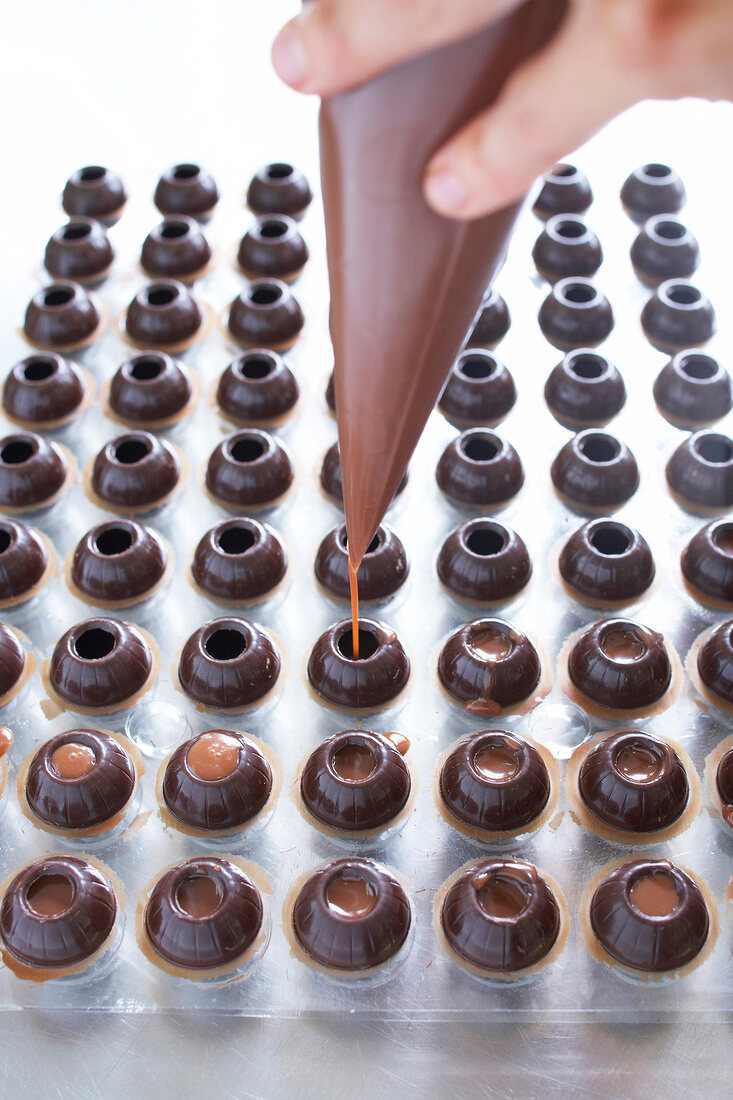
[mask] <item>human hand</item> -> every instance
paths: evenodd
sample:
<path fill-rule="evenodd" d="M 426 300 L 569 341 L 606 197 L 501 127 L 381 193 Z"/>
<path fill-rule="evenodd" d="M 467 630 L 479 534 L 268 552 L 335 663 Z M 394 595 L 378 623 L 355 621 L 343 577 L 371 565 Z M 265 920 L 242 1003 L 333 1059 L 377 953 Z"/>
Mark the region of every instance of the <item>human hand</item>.
<path fill-rule="evenodd" d="M 468 220 L 486 214 L 524 195 L 535 177 L 584 141 L 617 114 L 641 99 L 692 96 L 733 99 L 733 5 L 730 0 L 570 0 L 568 12 L 554 39 L 512 74 L 495 104 L 471 121 L 433 156 L 425 171 L 425 200 L 440 214 Z M 520 0 L 314 0 L 281 30 L 272 47 L 272 63 L 283 80 L 297 90 L 326 96 L 357 85 L 411 57 L 479 31 L 519 4 Z"/>

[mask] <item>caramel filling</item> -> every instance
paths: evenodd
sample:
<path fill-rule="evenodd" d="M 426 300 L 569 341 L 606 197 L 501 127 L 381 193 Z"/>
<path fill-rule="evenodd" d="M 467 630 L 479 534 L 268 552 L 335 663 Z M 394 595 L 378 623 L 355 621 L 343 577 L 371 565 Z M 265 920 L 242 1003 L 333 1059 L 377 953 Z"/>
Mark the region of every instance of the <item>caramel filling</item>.
<path fill-rule="evenodd" d="M 11 730 L 6 727 L 0 725 L 0 758 L 6 755 L 13 743 L 13 734 Z"/>
<path fill-rule="evenodd" d="M 664 917 L 670 915 L 678 905 L 679 897 L 674 879 L 664 871 L 657 871 L 641 877 L 633 884 L 630 890 L 630 902 L 640 912 L 651 917 Z"/>
<path fill-rule="evenodd" d="M 213 915 L 219 906 L 221 901 L 219 887 L 215 879 L 207 875 L 194 875 L 183 880 L 176 889 L 176 901 L 179 907 L 187 914 L 196 919 L 205 919 Z"/>
<path fill-rule="evenodd" d="M 636 746 L 625 746 L 616 754 L 614 762 L 617 769 L 623 776 L 633 782 L 647 782 L 658 778 L 663 770 L 663 762 L 658 753 L 651 749 L 638 745 Z"/>
<path fill-rule="evenodd" d="M 410 747 L 410 740 L 404 735 L 397 732 L 389 732 L 384 734 L 402 756 L 406 754 Z"/>
<path fill-rule="evenodd" d="M 509 779 L 516 775 L 520 766 L 520 762 L 515 751 L 507 745 L 497 744 L 486 744 L 477 751 L 473 758 L 473 763 L 476 770 L 481 776 L 489 780 L 502 781 Z"/>
<path fill-rule="evenodd" d="M 615 661 L 629 662 L 640 659 L 646 652 L 645 644 L 635 631 L 621 627 L 612 627 L 604 632 L 601 641 L 601 648 L 608 658 Z"/>
<path fill-rule="evenodd" d="M 733 805 L 724 805 L 722 808 L 722 816 L 725 821 L 729 826 L 733 827 Z"/>
<path fill-rule="evenodd" d="M 90 772 L 96 763 L 96 757 L 92 747 L 76 742 L 68 742 L 55 749 L 51 756 L 51 765 L 61 779 L 72 780 L 82 778 Z"/>
<path fill-rule="evenodd" d="M 348 571 L 350 591 L 352 630 L 352 651 L 354 660 L 359 658 L 359 603 L 358 594 L 357 567 L 353 564 L 350 555 L 348 561 Z"/>
<path fill-rule="evenodd" d="M 348 781 L 359 781 L 368 778 L 375 770 L 377 766 L 377 760 L 375 754 L 369 746 L 355 742 L 344 744 L 333 753 L 333 769 L 341 779 Z"/>
<path fill-rule="evenodd" d="M 59 874 L 46 874 L 33 881 L 27 891 L 27 903 L 37 915 L 50 917 L 57 916 L 69 909 L 74 897 L 74 885 L 66 876 Z"/>
<path fill-rule="evenodd" d="M 374 907 L 376 900 L 376 891 L 372 883 L 361 877 L 347 877 L 343 874 L 337 876 L 329 882 L 326 891 L 326 898 L 329 908 L 339 916 L 351 919 L 356 919 L 366 916 Z"/>
<path fill-rule="evenodd" d="M 215 781 L 228 778 L 238 766 L 241 747 L 240 741 L 231 735 L 220 732 L 208 732 L 199 736 L 189 748 L 186 758 L 186 762 L 191 772 L 201 781 Z"/>
<path fill-rule="evenodd" d="M 514 882 L 497 876 L 491 877 L 486 881 L 476 883 L 478 900 L 481 907 L 489 917 L 503 919 L 516 919 L 526 906 L 526 896 L 520 887 Z"/>
<path fill-rule="evenodd" d="M 498 661 L 504 659 L 511 653 L 513 646 L 511 638 L 505 633 L 493 627 L 486 627 L 475 631 L 470 638 L 469 647 L 481 660 Z"/>

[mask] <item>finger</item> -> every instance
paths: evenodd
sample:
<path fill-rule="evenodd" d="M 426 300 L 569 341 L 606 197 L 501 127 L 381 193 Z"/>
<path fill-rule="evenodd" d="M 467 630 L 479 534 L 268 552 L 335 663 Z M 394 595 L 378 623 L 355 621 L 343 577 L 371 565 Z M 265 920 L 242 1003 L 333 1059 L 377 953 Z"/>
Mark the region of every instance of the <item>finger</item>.
<path fill-rule="evenodd" d="M 313 0 L 304 6 L 302 12 L 283 27 L 273 43 L 272 52 L 273 65 L 281 78 L 296 90 L 327 95 L 356 85 L 404 60 L 465 36 L 496 19 L 517 4 L 518 0 L 361 0 Z"/>

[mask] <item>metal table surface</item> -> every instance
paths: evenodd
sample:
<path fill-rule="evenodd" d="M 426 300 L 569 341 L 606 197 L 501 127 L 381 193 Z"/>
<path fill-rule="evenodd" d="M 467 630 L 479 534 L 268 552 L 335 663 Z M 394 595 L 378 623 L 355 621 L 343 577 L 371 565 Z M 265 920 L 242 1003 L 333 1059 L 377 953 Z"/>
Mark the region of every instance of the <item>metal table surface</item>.
<path fill-rule="evenodd" d="M 507 1097 L 689 1095 L 721 1096 L 727 1092 L 729 1025 L 697 1021 L 663 1025 L 547 1024 L 478 1025 L 400 1021 L 361 1023 L 138 1014 L 134 1016 L 36 1012 L 4 1013 L 0 1033 L 2 1096 L 84 1097 L 128 1095 L 323 1096 L 346 1092 L 365 1097 L 403 1094 Z M 297 97 L 279 85 L 268 66 L 268 42 L 295 5 L 291 0 L 211 0 L 207 3 L 129 0 L 122 6 L 84 0 L 35 0 L 35 4 L 4 6 L 1 79 L 5 149 L 1 199 L 14 230 L 3 234 L 3 262 L 25 272 L 45 237 L 34 221 L 38 210 L 48 222 L 50 199 L 73 168 L 88 162 L 108 163 L 122 172 L 149 170 L 151 191 L 157 170 L 179 159 L 194 158 L 211 167 L 215 175 L 242 189 L 255 166 L 285 156 L 316 177 L 315 101 Z M 676 105 L 645 104 L 616 122 L 592 143 L 596 156 L 611 167 L 617 150 L 622 169 L 655 155 L 671 159 L 684 142 L 685 161 L 698 166 L 696 186 L 709 189 L 711 201 L 729 201 L 726 185 L 732 165 L 729 142 L 714 142 L 710 135 L 731 131 L 732 106 L 685 103 Z M 20 318 L 25 298 L 20 294 L 2 313 Z"/>

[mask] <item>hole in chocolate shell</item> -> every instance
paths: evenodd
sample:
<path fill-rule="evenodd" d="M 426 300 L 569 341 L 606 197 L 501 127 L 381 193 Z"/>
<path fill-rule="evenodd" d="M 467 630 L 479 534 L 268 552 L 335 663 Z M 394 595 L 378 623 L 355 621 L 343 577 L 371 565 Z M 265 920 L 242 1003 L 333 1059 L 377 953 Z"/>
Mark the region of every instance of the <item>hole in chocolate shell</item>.
<path fill-rule="evenodd" d="M 183 164 L 179 164 L 174 167 L 171 174 L 176 179 L 191 179 L 197 177 L 201 171 L 200 166 L 195 164 L 185 163 Z"/>
<path fill-rule="evenodd" d="M 712 434 L 702 436 L 694 441 L 693 446 L 700 458 L 712 465 L 723 465 L 729 463 L 733 458 L 733 442 L 724 436 Z"/>
<path fill-rule="evenodd" d="M 665 292 L 668 300 L 677 305 L 684 306 L 694 305 L 701 300 L 701 293 L 696 287 L 681 285 L 674 285 Z"/>
<path fill-rule="evenodd" d="M 259 286 L 250 291 L 249 297 L 251 302 L 257 305 L 267 306 L 275 303 L 282 297 L 282 292 L 280 288 L 272 284 L 268 284 Z"/>
<path fill-rule="evenodd" d="M 101 531 L 94 539 L 95 548 L 102 556 L 115 556 L 121 554 L 130 549 L 134 541 L 132 529 L 121 526 L 114 526 Z"/>
<path fill-rule="evenodd" d="M 715 528 L 712 534 L 712 541 L 719 550 L 726 555 L 733 557 L 733 524 L 726 523 L 720 525 Z"/>
<path fill-rule="evenodd" d="M 228 661 L 233 660 L 240 656 L 247 648 L 247 640 L 245 636 L 240 630 L 233 628 L 218 628 L 204 641 L 204 650 L 213 660 L 222 661 Z"/>
<path fill-rule="evenodd" d="M 227 527 L 216 536 L 216 543 L 223 553 L 230 555 L 240 555 L 245 553 L 253 547 L 258 541 L 256 534 L 250 529 L 242 525 Z"/>
<path fill-rule="evenodd" d="M 10 531 L 5 527 L 0 527 L 0 554 L 1 554 L 7 551 L 13 542 Z"/>
<path fill-rule="evenodd" d="M 597 552 L 605 556 L 619 556 L 627 552 L 633 542 L 629 532 L 621 527 L 607 525 L 596 528 L 591 534 L 589 540 L 591 544 Z"/>
<path fill-rule="evenodd" d="M 650 163 L 643 166 L 642 170 L 643 174 L 654 179 L 662 179 L 671 175 L 673 170 L 668 166 L 660 163 Z"/>
<path fill-rule="evenodd" d="M 679 368 L 683 374 L 692 379 L 697 380 L 706 380 L 715 376 L 718 372 L 718 364 L 712 357 L 704 355 L 695 354 L 686 356 L 679 362 Z"/>
<path fill-rule="evenodd" d="M 96 165 L 82 167 L 78 174 L 79 179 L 84 182 L 93 182 L 98 180 L 104 178 L 107 173 L 106 168 Z"/>
<path fill-rule="evenodd" d="M 131 438 L 122 440 L 114 448 L 114 456 L 117 462 L 124 465 L 133 465 L 143 460 L 151 452 L 151 444 L 147 439 L 141 438 Z"/>
<path fill-rule="evenodd" d="M 179 295 L 178 289 L 172 285 L 166 284 L 151 288 L 147 288 L 145 292 L 145 298 L 148 305 L 155 307 L 163 307 L 171 304 Z"/>
<path fill-rule="evenodd" d="M 183 879 L 176 888 L 175 899 L 177 906 L 190 917 L 201 920 L 209 918 L 215 913 L 222 901 L 222 896 L 218 883 L 212 876 L 203 874 L 194 874 Z"/>
<path fill-rule="evenodd" d="M 181 221 L 168 221 L 163 224 L 160 230 L 160 236 L 165 239 L 178 239 L 186 236 L 189 232 L 189 227 L 188 223 Z"/>
<path fill-rule="evenodd" d="M 578 448 L 582 455 L 590 462 L 601 464 L 609 463 L 615 460 L 620 453 L 620 445 L 613 437 L 600 434 L 594 434 L 586 437 L 578 442 Z"/>
<path fill-rule="evenodd" d="M 459 363 L 459 372 L 469 379 L 479 380 L 489 378 L 496 372 L 497 366 L 496 360 L 490 356 L 468 356 Z"/>
<path fill-rule="evenodd" d="M 74 899 L 75 891 L 73 882 L 63 874 L 46 873 L 40 875 L 31 882 L 27 889 L 26 898 L 28 905 L 35 914 L 42 917 L 51 917 L 60 915 L 69 909 Z"/>
<path fill-rule="evenodd" d="M 350 782 L 358 782 L 369 778 L 377 768 L 377 757 L 369 745 L 355 741 L 350 741 L 336 748 L 332 757 L 332 766 L 334 771 L 342 780 Z"/>
<path fill-rule="evenodd" d="M 521 756 L 508 745 L 500 742 L 490 742 L 480 746 L 473 755 L 472 762 L 474 768 L 482 778 L 495 782 L 502 782 L 510 780 L 515 777 L 521 766 Z"/>
<path fill-rule="evenodd" d="M 505 548 L 507 541 L 505 534 L 500 530 L 490 527 L 477 527 L 470 531 L 465 540 L 468 550 L 472 553 L 482 557 L 489 557 L 498 554 Z"/>
<path fill-rule="evenodd" d="M 30 358 L 25 364 L 23 370 L 23 375 L 26 380 L 30 382 L 38 382 L 43 381 L 54 375 L 57 371 L 57 364 L 55 360 L 48 357 L 39 357 Z"/>
<path fill-rule="evenodd" d="M 374 553 L 380 548 L 384 541 L 384 537 L 381 527 L 369 543 L 364 553 L 365 557 Z M 344 550 L 348 550 L 348 539 L 345 524 L 339 533 L 338 540 Z"/>
<path fill-rule="evenodd" d="M 69 303 L 75 296 L 74 288 L 69 286 L 64 286 L 60 287 L 55 287 L 48 290 L 43 293 L 43 303 L 45 307 L 55 308 L 63 306 Z"/>
<path fill-rule="evenodd" d="M 265 171 L 265 175 L 273 179 L 286 179 L 294 173 L 294 169 L 292 165 L 285 163 L 273 163 L 268 165 Z"/>
<path fill-rule="evenodd" d="M 653 229 L 653 234 L 664 240 L 678 240 L 686 236 L 687 230 L 680 222 L 668 220 L 670 221 L 661 221 L 654 224 Z"/>
<path fill-rule="evenodd" d="M 622 776 L 634 783 L 640 783 L 651 782 L 659 778 L 664 766 L 664 758 L 658 748 L 651 743 L 637 743 L 620 745 L 614 754 L 613 762 L 616 769 Z"/>
<path fill-rule="evenodd" d="M 359 656 L 355 659 L 353 651 L 353 639 L 351 626 L 338 638 L 337 647 L 339 652 L 345 659 L 361 661 L 371 658 L 379 649 L 377 637 L 372 630 L 360 627 L 358 632 L 359 646 Z"/>
<path fill-rule="evenodd" d="M 129 372 L 131 377 L 140 382 L 144 382 L 151 381 L 159 376 L 164 371 L 165 367 L 164 361 L 160 357 L 146 356 L 135 360 L 130 367 Z"/>
<path fill-rule="evenodd" d="M 561 288 L 560 292 L 565 301 L 574 304 L 588 304 L 596 300 L 598 296 L 597 290 L 593 287 L 589 285 L 581 283 L 571 283 Z"/>
<path fill-rule="evenodd" d="M 276 364 L 273 358 L 262 355 L 257 355 L 245 357 L 239 361 L 239 373 L 244 377 L 250 380 L 257 380 L 265 378 L 274 372 Z"/>
<path fill-rule="evenodd" d="M 266 449 L 264 444 L 259 438 L 245 437 L 235 441 L 230 448 L 230 453 L 233 460 L 239 463 L 248 463 L 253 462 L 261 458 L 264 454 Z"/>
<path fill-rule="evenodd" d="M 477 886 L 477 899 L 482 909 L 492 918 L 514 920 L 520 915 L 527 905 L 528 900 L 523 890 L 515 883 L 498 875 L 494 875 L 481 885 Z"/>
<path fill-rule="evenodd" d="M 285 222 L 277 220 L 268 220 L 260 223 L 259 230 L 260 236 L 266 238 L 279 238 L 287 234 L 288 230 L 288 226 Z"/>
<path fill-rule="evenodd" d="M 584 354 L 572 358 L 568 365 L 570 372 L 579 378 L 587 380 L 596 379 L 601 377 L 607 372 L 607 363 L 601 356 L 588 354 Z"/>
<path fill-rule="evenodd" d="M 676 909 L 680 899 L 676 884 L 673 877 L 664 871 L 656 871 L 641 876 L 632 883 L 629 892 L 629 899 L 631 904 L 636 910 L 649 917 L 667 917 Z"/>
<path fill-rule="evenodd" d="M 572 219 L 567 219 L 555 224 L 554 229 L 555 233 L 559 236 L 568 239 L 577 239 L 587 235 L 587 227 L 580 221 Z"/>
<path fill-rule="evenodd" d="M 495 439 L 488 436 L 479 436 L 471 436 L 461 442 L 461 448 L 465 456 L 471 460 L 477 462 L 486 462 L 491 461 L 496 458 L 499 453 L 500 447 Z"/>
<path fill-rule="evenodd" d="M 648 646 L 633 626 L 612 625 L 602 630 L 599 640 L 599 646 L 603 653 L 612 661 L 624 663 L 638 660 L 646 654 Z"/>
<path fill-rule="evenodd" d="M 346 872 L 334 877 L 328 884 L 326 888 L 326 900 L 330 910 L 341 918 L 356 919 L 364 917 L 373 909 L 377 896 L 375 887 L 372 883 L 353 872 Z"/>
<path fill-rule="evenodd" d="M 87 223 L 69 223 L 62 228 L 61 237 L 65 240 L 79 240 L 88 237 L 91 232 L 91 226 Z"/>
<path fill-rule="evenodd" d="M 577 174 L 577 168 L 571 164 L 561 163 L 553 167 L 548 174 L 553 177 L 557 178 L 566 179 Z"/>
<path fill-rule="evenodd" d="M 503 660 L 511 654 L 514 648 L 514 641 L 508 631 L 492 624 L 482 625 L 477 623 L 470 631 L 468 642 L 468 647 L 471 652 L 482 661 L 493 662 Z"/>
<path fill-rule="evenodd" d="M 73 647 L 78 657 L 83 660 L 93 661 L 101 659 L 109 655 L 115 649 L 117 642 L 115 635 L 110 631 L 100 627 L 90 627 L 82 632 L 73 643 Z"/>
<path fill-rule="evenodd" d="M 19 465 L 29 460 L 35 453 L 37 448 L 34 441 L 30 439 L 21 438 L 10 440 L 4 445 L 0 451 L 0 458 L 5 465 Z"/>

